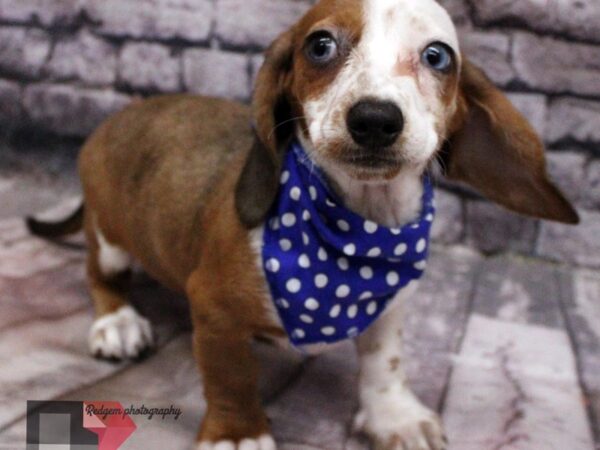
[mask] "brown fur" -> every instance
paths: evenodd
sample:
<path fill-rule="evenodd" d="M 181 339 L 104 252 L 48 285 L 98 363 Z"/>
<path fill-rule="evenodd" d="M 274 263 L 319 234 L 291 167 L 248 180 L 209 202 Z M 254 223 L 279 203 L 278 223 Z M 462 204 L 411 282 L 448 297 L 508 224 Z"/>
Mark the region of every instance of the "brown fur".
<path fill-rule="evenodd" d="M 98 269 L 95 230 L 97 226 L 109 242 L 130 252 L 152 276 L 171 288 L 189 295 L 195 331 L 194 347 L 204 378 L 206 397 L 210 405 L 199 437 L 210 440 L 256 436 L 266 431 L 267 422 L 259 406 L 256 384 L 256 364 L 250 352 L 250 338 L 257 333 L 282 333 L 267 322 L 264 312 L 265 292 L 261 289 L 263 282 L 257 266 L 248 262 L 255 259 L 248 244 L 246 229 L 242 226 L 235 208 L 234 192 L 251 139 L 249 108 L 221 100 L 187 96 L 165 96 L 134 104 L 102 125 L 86 144 L 79 159 L 86 204 L 86 235 L 89 243 L 88 276 L 91 293 L 99 316 L 114 311 L 126 303 L 126 288 L 121 275 L 107 278 Z"/>
<path fill-rule="evenodd" d="M 350 51 L 359 41 L 364 27 L 361 2 L 357 0 L 327 0 L 321 2 L 297 24 L 294 45 L 294 74 L 290 87 L 291 93 L 300 104 L 311 98 L 317 97 L 336 77 Z M 316 67 L 306 60 L 303 54 L 305 39 L 314 32 L 323 29 L 328 30 L 338 38 L 339 44 L 339 50 L 342 56 L 335 64 L 325 67 Z"/>
<path fill-rule="evenodd" d="M 579 220 L 577 213 L 556 187 L 548 180 L 543 143 L 526 119 L 494 85 L 480 69 L 466 60 L 461 75 L 459 107 L 451 123 L 455 130 L 450 140 L 447 157 L 448 175 L 452 178 L 468 183 L 492 200 L 518 213 L 567 223 L 576 224 Z"/>

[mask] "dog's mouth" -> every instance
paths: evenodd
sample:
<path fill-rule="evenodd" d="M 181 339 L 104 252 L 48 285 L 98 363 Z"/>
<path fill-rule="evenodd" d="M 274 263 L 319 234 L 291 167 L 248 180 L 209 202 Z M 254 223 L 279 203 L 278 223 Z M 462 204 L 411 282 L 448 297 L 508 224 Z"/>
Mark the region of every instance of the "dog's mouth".
<path fill-rule="evenodd" d="M 354 178 L 364 181 L 375 181 L 393 178 L 401 169 L 403 165 L 403 159 L 395 153 L 388 149 L 359 149 L 342 154 L 337 160 L 345 167 L 347 173 Z"/>
<path fill-rule="evenodd" d="M 403 163 L 402 159 L 394 152 L 385 148 L 383 149 L 358 149 L 344 153 L 341 157 L 341 162 L 345 165 L 359 169 L 364 170 L 382 171 L 399 168 Z"/>

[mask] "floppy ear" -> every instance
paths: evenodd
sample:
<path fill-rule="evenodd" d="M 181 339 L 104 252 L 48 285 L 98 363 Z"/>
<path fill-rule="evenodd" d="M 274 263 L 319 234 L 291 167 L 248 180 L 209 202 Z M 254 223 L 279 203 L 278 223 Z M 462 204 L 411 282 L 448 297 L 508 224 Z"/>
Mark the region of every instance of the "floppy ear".
<path fill-rule="evenodd" d="M 572 224 L 578 223 L 579 219 L 575 210 L 556 187 L 549 181 L 546 168 L 543 143 L 526 119 L 521 115 L 501 91 L 497 89 L 481 70 L 466 60 L 461 75 L 459 109 L 465 117 L 464 122 L 456 132 L 450 137 L 445 158 L 448 177 L 468 183 L 488 198 L 518 213 Z"/>
<path fill-rule="evenodd" d="M 294 131 L 292 120 L 292 109 L 288 93 L 293 62 L 293 31 L 291 30 L 282 35 L 270 46 L 265 55 L 265 60 L 257 76 L 253 98 L 253 116 L 255 128 L 255 139 L 236 187 L 236 208 L 241 221 L 247 228 L 252 228 L 260 224 L 264 219 L 275 198 L 279 186 L 278 179 L 284 152 Z"/>

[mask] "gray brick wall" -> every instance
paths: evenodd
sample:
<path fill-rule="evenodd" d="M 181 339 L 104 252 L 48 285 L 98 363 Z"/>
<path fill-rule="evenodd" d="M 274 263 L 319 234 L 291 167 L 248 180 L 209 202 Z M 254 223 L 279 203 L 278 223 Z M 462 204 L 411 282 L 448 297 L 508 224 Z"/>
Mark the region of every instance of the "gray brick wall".
<path fill-rule="evenodd" d="M 313 0 L 0 0 L 0 126 L 2 130 L 35 129 L 70 138 L 84 138 L 105 116 L 127 103 L 134 96 L 165 92 L 187 91 L 249 100 L 254 75 L 261 62 L 261 52 L 276 35 L 296 20 Z M 518 217 L 453 188 L 439 193 L 441 214 L 434 230 L 435 239 L 443 243 L 464 243 L 488 252 L 514 251 L 585 266 L 600 267 L 600 1 L 589 0 L 440 0 L 450 11 L 459 27 L 464 51 L 483 68 L 529 118 L 546 141 L 549 151 L 549 167 L 556 180 L 582 212 L 583 225 L 573 228 Z"/>

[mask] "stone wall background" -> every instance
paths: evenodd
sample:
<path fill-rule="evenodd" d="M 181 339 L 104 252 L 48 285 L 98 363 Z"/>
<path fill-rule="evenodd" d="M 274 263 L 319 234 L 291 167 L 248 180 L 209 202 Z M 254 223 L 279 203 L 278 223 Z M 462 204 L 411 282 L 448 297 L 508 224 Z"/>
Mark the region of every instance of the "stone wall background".
<path fill-rule="evenodd" d="M 245 101 L 250 97 L 253 78 L 262 60 L 261 52 L 277 34 L 295 21 L 313 2 L 306 0 L 0 0 L 0 128 L 5 141 L 36 135 L 53 143 L 80 141 L 109 113 L 120 108 L 137 95 L 185 91 L 229 97 Z M 445 186 L 438 196 L 441 213 L 436 221 L 435 238 L 442 243 L 467 243 L 488 253 L 509 250 L 588 267 L 600 268 L 600 1 L 594 0 L 441 0 L 451 13 L 459 27 L 464 51 L 487 72 L 534 124 L 547 143 L 550 169 L 556 180 L 582 213 L 582 224 L 575 228 L 527 219 L 509 213 L 454 186 Z M 64 148 L 57 144 L 47 152 Z"/>

